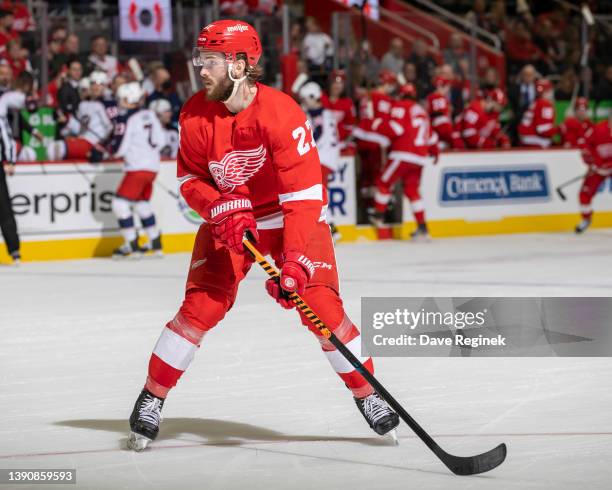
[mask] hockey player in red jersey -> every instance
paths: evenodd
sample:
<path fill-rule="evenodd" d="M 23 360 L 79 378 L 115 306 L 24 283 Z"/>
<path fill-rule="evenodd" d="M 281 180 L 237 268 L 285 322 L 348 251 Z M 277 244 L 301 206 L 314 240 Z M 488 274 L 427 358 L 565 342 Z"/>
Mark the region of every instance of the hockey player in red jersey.
<path fill-rule="evenodd" d="M 401 100 L 395 103 L 392 109 L 393 118 L 379 123 L 378 131 L 391 140 L 391 144 L 388 161 L 377 179 L 374 212 L 369 216 L 374 225 L 382 224 L 384 213 L 391 198 L 392 188 L 397 181 L 403 179 L 404 193 L 409 200 L 417 225 L 417 229 L 412 235 L 412 240 L 425 240 L 429 238 L 428 230 L 426 225 L 424 204 L 420 192 L 420 182 L 423 169 L 430 161 L 429 155 L 433 156 L 435 165 L 439 155 L 436 133 L 431 130 L 429 117 L 426 112 L 416 101 L 416 90 L 413 84 L 408 83 L 401 86 L 399 93 Z"/>
<path fill-rule="evenodd" d="M 353 135 L 357 141 L 357 149 L 361 162 L 361 173 L 359 179 L 359 187 L 361 195 L 367 202 L 371 200 L 375 191 L 375 180 L 383 165 L 386 160 L 386 149 L 389 143 L 388 139 L 377 132 L 376 127 L 372 126 L 375 120 L 381 121 L 391 118 L 391 108 L 394 102 L 393 94 L 397 87 L 397 76 L 391 70 L 383 70 L 379 75 L 380 85 L 368 93 L 364 93 L 360 100 L 360 121 L 353 131 Z"/>
<path fill-rule="evenodd" d="M 566 148 L 583 148 L 585 143 L 585 133 L 593 126 L 593 122 L 588 117 L 588 100 L 584 97 L 577 97 L 574 108 L 574 116 L 568 117 L 565 120 L 559 127 L 559 131 L 562 139 L 563 146 Z"/>
<path fill-rule="evenodd" d="M 494 89 L 486 94 L 484 97 L 480 96 L 473 100 L 463 112 L 458 123 L 466 148 L 483 149 L 490 149 L 500 147 L 510 147 L 510 142 L 507 136 L 502 132 L 499 120 L 499 116 L 507 102 L 505 95 L 501 89 Z"/>
<path fill-rule="evenodd" d="M 322 94 L 321 101 L 324 108 L 332 111 L 337 122 L 338 134 L 340 141 L 340 150 L 350 149 L 354 152 L 354 143 L 347 141 L 351 135 L 356 123 L 356 113 L 354 104 L 352 99 L 345 94 L 346 88 L 346 75 L 344 70 L 335 70 L 331 73 L 329 87 L 329 94 Z"/>
<path fill-rule="evenodd" d="M 458 144 L 459 141 L 458 134 L 455 130 L 452 118 L 449 96 L 452 81 L 442 76 L 436 76 L 433 81 L 435 90 L 427 96 L 427 111 L 431 121 L 432 129 L 438 134 L 440 149 L 458 148 L 462 148 L 463 144 Z"/>
<path fill-rule="evenodd" d="M 555 111 L 553 103 L 554 96 L 552 83 L 546 79 L 541 79 L 536 82 L 536 99 L 525 112 L 519 125 L 518 130 L 521 146 L 533 148 L 549 148 L 552 144 L 552 139 L 557 133 L 558 129 L 555 125 Z"/>
<path fill-rule="evenodd" d="M 284 308 L 294 308 L 286 292 L 298 292 L 335 334 L 373 372 L 372 358 L 361 355 L 360 332 L 345 313 L 340 295 L 334 251 L 329 227 L 325 221 L 326 197 L 323 191 L 320 163 L 309 121 L 297 103 L 286 94 L 257 82 L 260 72 L 257 63 L 262 53 L 258 33 L 247 22 L 223 20 L 208 25 L 200 32 L 192 60 L 200 72 L 206 92 L 198 92 L 185 103 L 180 114 L 180 144 L 177 162 L 181 196 L 205 219 L 197 234 L 188 274 L 184 301 L 177 313 L 163 329 L 150 359 L 146 383 L 134 406 L 130 419 L 129 448 L 142 450 L 157 436 L 164 401 L 192 360 L 205 334 L 219 323 L 234 303 L 238 287 L 254 262 L 244 250 L 242 242 L 245 232 L 250 231 L 262 253 L 270 255 L 281 270 L 280 279 L 265 282 L 266 291 Z M 398 426 L 399 418 L 360 375 L 304 316 L 300 318 L 317 336 L 325 354 L 342 381 L 351 391 L 360 411 L 374 431 L 382 435 Z"/>
<path fill-rule="evenodd" d="M 575 228 L 576 233 L 583 233 L 591 224 L 593 212 L 591 204 L 594 196 L 602 183 L 612 175 L 612 113 L 609 119 L 598 123 L 586 131 L 583 154 L 584 161 L 589 167 L 588 171 L 583 182 L 579 195 L 579 200 L 581 208 L 582 221 Z"/>

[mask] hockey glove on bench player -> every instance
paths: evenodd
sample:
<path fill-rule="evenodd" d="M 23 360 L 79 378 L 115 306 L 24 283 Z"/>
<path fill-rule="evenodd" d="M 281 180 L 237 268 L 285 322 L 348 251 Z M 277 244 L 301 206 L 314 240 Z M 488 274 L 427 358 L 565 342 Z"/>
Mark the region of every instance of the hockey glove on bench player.
<path fill-rule="evenodd" d="M 289 298 L 288 293 L 296 292 L 300 296 L 304 294 L 305 289 L 308 283 L 314 274 L 315 268 L 313 262 L 302 254 L 297 252 L 288 252 L 284 256 L 280 277 L 271 278 L 266 281 L 266 289 L 269 295 L 273 297 L 283 308 L 290 309 L 296 305 Z"/>
<path fill-rule="evenodd" d="M 248 230 L 256 242 L 258 239 L 257 226 L 252 209 L 252 205 L 249 199 L 237 194 L 225 194 L 206 206 L 204 218 L 210 223 L 213 238 L 235 253 L 244 254 L 245 252 L 242 242 L 244 234 Z"/>

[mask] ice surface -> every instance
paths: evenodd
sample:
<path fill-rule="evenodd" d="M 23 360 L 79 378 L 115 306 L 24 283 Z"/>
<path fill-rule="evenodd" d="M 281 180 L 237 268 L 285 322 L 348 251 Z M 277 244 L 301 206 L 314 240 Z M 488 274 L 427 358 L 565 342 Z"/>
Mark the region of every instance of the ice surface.
<path fill-rule="evenodd" d="M 351 398 L 319 350 L 318 344 L 291 312 L 280 309 L 263 291 L 264 273 L 255 267 L 240 289 L 237 304 L 219 327 L 207 336 L 193 364 L 166 402 L 161 434 L 151 450 L 138 454 L 123 450 L 131 408 L 143 384 L 150 352 L 164 323 L 171 318 L 180 304 L 189 256 L 184 254 L 136 262 L 97 260 L 21 264 L 20 268 L 0 267 L 0 468 L 77 468 L 77 488 L 106 489 L 314 489 L 352 488 L 357 489 L 612 489 L 612 360 L 601 358 L 385 358 L 376 360 L 377 376 L 405 407 L 448 451 L 460 455 L 479 453 L 505 441 L 510 451 L 506 463 L 490 473 L 474 477 L 453 477 L 404 424 L 399 427 L 399 448 L 376 436 L 365 424 Z M 344 299 L 348 313 L 358 321 L 361 296 L 612 296 L 612 231 L 589 231 L 586 235 L 538 234 L 436 240 L 430 244 L 387 242 L 339 245 L 337 249 Z M 43 487 L 19 485 L 22 489 Z"/>

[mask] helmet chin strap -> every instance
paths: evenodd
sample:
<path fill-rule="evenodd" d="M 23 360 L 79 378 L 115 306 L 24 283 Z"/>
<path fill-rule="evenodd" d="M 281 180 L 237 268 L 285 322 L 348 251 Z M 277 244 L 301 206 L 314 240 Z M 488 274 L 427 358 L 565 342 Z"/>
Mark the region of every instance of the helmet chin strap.
<path fill-rule="evenodd" d="M 236 95 L 239 87 L 242 82 L 247 78 L 246 74 L 239 78 L 234 78 L 232 74 L 234 63 L 230 62 L 228 65 L 228 74 L 229 78 L 233 81 L 233 89 L 231 95 L 223 102 L 227 103 L 231 101 Z"/>

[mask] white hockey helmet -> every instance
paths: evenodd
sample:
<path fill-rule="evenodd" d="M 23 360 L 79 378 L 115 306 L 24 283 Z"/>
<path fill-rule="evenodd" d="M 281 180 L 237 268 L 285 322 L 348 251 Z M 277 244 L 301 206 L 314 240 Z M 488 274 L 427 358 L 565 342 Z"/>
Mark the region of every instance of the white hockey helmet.
<path fill-rule="evenodd" d="M 170 102 L 166 99 L 160 98 L 153 101 L 149 104 L 149 109 L 153 111 L 158 115 L 168 112 L 173 111 Z"/>
<path fill-rule="evenodd" d="M 106 72 L 97 70 L 90 73 L 89 78 L 91 82 L 96 84 L 103 85 L 105 86 L 109 84 L 109 78 Z"/>
<path fill-rule="evenodd" d="M 322 93 L 321 87 L 315 82 L 306 82 L 299 90 L 298 95 L 301 100 L 305 100 L 309 99 L 315 101 L 321 99 Z"/>
<path fill-rule="evenodd" d="M 138 82 L 130 82 L 121 85 L 117 90 L 117 99 L 121 100 L 125 100 L 128 104 L 138 104 L 144 95 L 144 92 L 141 86 Z"/>
<path fill-rule="evenodd" d="M 88 77 L 84 77 L 79 81 L 78 86 L 79 90 L 89 90 L 91 85 L 91 82 L 89 78 Z"/>

